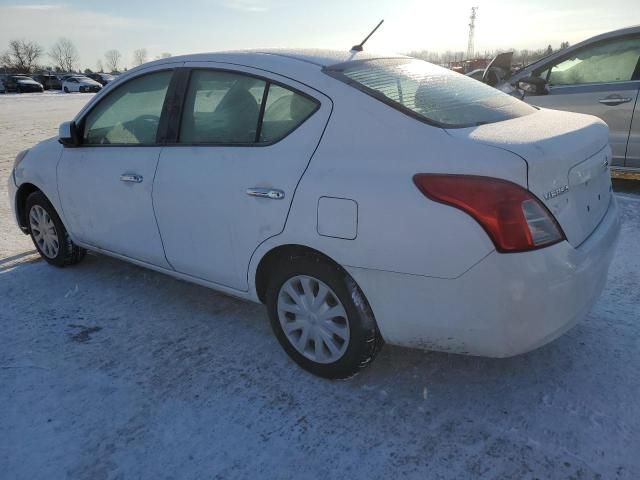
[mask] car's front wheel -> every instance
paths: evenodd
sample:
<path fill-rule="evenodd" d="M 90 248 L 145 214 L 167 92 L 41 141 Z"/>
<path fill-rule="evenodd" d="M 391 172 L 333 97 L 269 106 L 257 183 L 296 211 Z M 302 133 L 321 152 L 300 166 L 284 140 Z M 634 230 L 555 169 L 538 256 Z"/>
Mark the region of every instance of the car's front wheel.
<path fill-rule="evenodd" d="M 347 378 L 356 374 L 373 360 L 381 347 L 382 341 L 372 312 L 363 294 L 352 278 L 341 268 L 314 254 L 287 258 L 272 274 L 266 293 L 266 301 L 272 327 L 281 345 L 291 358 L 303 368 L 312 373 L 322 377 L 333 379 Z"/>
<path fill-rule="evenodd" d="M 30 235 L 35 246 L 42 257 L 50 264 L 61 267 L 72 265 L 81 261 L 86 254 L 86 250 L 76 245 L 71 239 L 67 231 L 52 205 L 42 192 L 34 192 L 27 198 L 25 209 Z"/>
<path fill-rule="evenodd" d="M 69 93 L 69 91 L 68 87 L 65 86 L 63 89 L 65 93 Z"/>

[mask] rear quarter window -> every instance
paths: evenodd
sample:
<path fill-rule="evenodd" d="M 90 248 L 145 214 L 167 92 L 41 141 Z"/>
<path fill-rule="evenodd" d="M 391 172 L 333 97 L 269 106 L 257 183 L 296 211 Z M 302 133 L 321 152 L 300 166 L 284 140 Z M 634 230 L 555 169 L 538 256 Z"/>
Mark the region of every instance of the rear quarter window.
<path fill-rule="evenodd" d="M 401 59 L 380 59 L 349 62 L 325 68 L 326 73 L 421 121 L 445 128 L 460 128 L 498 122 L 524 116 L 536 111 L 533 107 L 505 93 L 471 78 L 423 61 L 407 58 Z"/>

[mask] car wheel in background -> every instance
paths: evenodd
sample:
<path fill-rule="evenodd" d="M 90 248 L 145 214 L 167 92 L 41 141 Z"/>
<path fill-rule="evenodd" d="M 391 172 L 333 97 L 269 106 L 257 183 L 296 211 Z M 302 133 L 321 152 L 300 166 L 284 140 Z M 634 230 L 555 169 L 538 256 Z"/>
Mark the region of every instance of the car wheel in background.
<path fill-rule="evenodd" d="M 265 297 L 272 328 L 282 347 L 297 364 L 313 374 L 330 379 L 341 379 L 353 376 L 373 361 L 383 343 L 372 312 L 363 294 L 352 278 L 343 269 L 316 255 L 292 255 L 282 260 L 281 264 L 271 274 Z"/>
<path fill-rule="evenodd" d="M 74 244 L 52 205 L 42 192 L 33 192 L 27 199 L 25 206 L 25 213 L 30 235 L 35 246 L 42 257 L 50 264 L 61 267 L 76 264 L 84 258 L 86 250 Z"/>
<path fill-rule="evenodd" d="M 67 87 L 65 85 L 63 89 L 65 93 L 69 93 L 69 91 Z"/>

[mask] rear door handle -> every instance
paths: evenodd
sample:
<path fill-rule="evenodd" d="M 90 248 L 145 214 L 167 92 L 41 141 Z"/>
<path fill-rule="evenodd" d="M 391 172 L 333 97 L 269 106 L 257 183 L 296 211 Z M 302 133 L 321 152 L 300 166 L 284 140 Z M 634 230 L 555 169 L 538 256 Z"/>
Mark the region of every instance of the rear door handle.
<path fill-rule="evenodd" d="M 628 97 L 614 96 L 610 96 L 612 97 L 607 97 L 599 100 L 599 103 L 610 106 L 613 106 L 621 104 L 630 102 L 632 99 Z"/>
<path fill-rule="evenodd" d="M 129 174 L 125 173 L 120 176 L 120 180 L 124 182 L 140 183 L 144 180 L 142 175 L 134 174 Z"/>
<path fill-rule="evenodd" d="M 254 196 L 263 198 L 276 199 L 276 200 L 283 199 L 285 195 L 284 191 L 278 189 L 274 189 L 261 187 L 253 187 L 247 189 L 246 193 L 251 196 Z"/>

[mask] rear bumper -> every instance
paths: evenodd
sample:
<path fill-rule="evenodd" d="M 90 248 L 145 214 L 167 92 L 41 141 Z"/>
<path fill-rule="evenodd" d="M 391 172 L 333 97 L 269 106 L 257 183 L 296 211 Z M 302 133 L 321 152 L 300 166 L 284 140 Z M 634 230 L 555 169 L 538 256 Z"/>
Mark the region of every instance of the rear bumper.
<path fill-rule="evenodd" d="M 597 299 L 604 287 L 620 229 L 616 202 L 613 198 L 604 218 L 590 237 L 576 249 L 566 241 L 544 249 L 519 254 L 500 254 L 494 251 L 457 279 L 450 280 L 348 267 L 347 269 L 363 290 L 375 314 L 382 336 L 389 344 L 491 357 L 507 357 L 523 353 L 543 345 L 558 337 L 586 315 Z"/>

